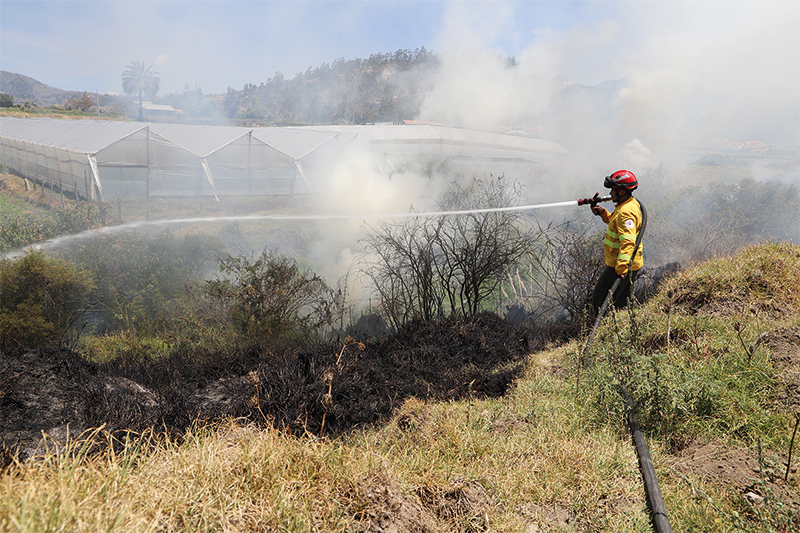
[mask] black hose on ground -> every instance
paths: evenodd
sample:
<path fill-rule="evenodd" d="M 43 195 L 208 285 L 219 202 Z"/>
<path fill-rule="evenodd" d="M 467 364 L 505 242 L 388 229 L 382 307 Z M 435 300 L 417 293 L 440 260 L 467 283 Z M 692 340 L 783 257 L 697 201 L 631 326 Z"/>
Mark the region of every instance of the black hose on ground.
<path fill-rule="evenodd" d="M 654 533 L 672 533 L 671 527 L 650 454 L 646 442 L 635 415 L 635 405 L 632 397 L 623 384 L 619 386 L 628 406 L 627 421 L 632 434 L 638 457 L 640 468 L 645 486 L 648 505 L 650 509 Z"/>

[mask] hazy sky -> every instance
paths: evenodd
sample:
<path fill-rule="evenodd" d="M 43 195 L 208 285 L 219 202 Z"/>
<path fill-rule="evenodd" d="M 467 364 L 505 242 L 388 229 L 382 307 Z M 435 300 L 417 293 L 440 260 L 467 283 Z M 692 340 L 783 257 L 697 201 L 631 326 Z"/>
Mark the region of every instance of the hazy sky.
<path fill-rule="evenodd" d="M 382 1 L 168 1 L 1 1 L 0 6 L 1 27 L 0 58 L 3 70 L 24 74 L 59 89 L 109 92 L 121 92 L 120 74 L 133 59 L 155 67 L 162 81 L 162 94 L 179 91 L 187 84 L 200 86 L 205 93 L 224 93 L 229 86 L 240 90 L 245 83 L 261 83 L 280 71 L 287 78 L 322 63 L 422 47 L 441 53 L 443 33 L 453 17 L 465 16 L 475 32 L 481 32 L 486 45 L 505 55 L 515 55 L 534 41 L 554 32 L 558 34 L 578 24 L 591 24 L 609 12 L 609 7 L 595 2 L 504 2 Z"/>
<path fill-rule="evenodd" d="M 49 1 L 45 2 L 0 0 L 0 69 L 23 74 L 60 89 L 121 93 L 121 73 L 132 60 L 141 61 L 160 74 L 162 95 L 200 86 L 206 95 L 266 81 L 279 71 L 287 78 L 322 63 L 422 47 L 447 56 L 436 90 L 427 98 L 423 111 L 452 123 L 477 126 L 503 120 L 520 110 L 535 115 L 550 104 L 545 90 L 535 81 L 561 75 L 576 84 L 593 85 L 609 80 L 627 79 L 629 85 L 614 103 L 617 123 L 631 130 L 631 138 L 680 137 L 709 125 L 707 135 L 718 135 L 731 122 L 757 125 L 738 128 L 741 134 L 797 142 L 800 125 L 800 4 L 797 0 L 585 1 L 301 1 Z M 504 68 L 499 58 L 515 55 L 521 66 L 513 71 Z M 579 105 L 572 108 L 578 128 L 587 114 Z"/>
<path fill-rule="evenodd" d="M 780 60 L 779 54 L 790 54 L 795 72 L 798 66 L 798 2 L 752 1 L 631 1 L 625 2 L 513 1 L 449 2 L 432 0 L 366 1 L 105 1 L 85 2 L 52 0 L 43 2 L 1 0 L 0 5 L 0 62 L 3 70 L 20 73 L 61 89 L 112 92 L 121 92 L 120 74 L 133 59 L 155 67 L 162 81 L 162 94 L 179 91 L 187 84 L 200 86 L 206 94 L 224 92 L 230 86 L 239 89 L 246 83 L 261 83 L 279 71 L 289 78 L 299 72 L 342 57 L 346 59 L 421 47 L 440 52 L 475 46 L 504 55 L 520 57 L 535 52 L 548 66 L 559 65 L 562 74 L 577 83 L 589 84 L 630 75 L 630 63 L 645 56 L 645 60 L 662 61 L 669 56 L 695 61 L 718 38 L 714 54 L 741 53 L 736 41 L 747 40 L 748 47 L 768 65 Z M 666 49 L 647 49 L 660 34 Z M 767 38 L 770 48 L 758 42 Z"/>

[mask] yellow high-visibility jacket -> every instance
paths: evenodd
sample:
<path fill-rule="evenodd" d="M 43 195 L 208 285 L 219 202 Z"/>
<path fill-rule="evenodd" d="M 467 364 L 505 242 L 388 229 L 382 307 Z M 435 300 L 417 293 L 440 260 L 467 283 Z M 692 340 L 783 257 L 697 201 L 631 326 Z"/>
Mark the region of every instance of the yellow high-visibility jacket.
<path fill-rule="evenodd" d="M 608 226 L 604 242 L 605 258 L 605 265 L 615 268 L 617 275 L 622 275 L 628 272 L 629 264 L 642 223 L 642 214 L 640 205 L 636 199 L 631 197 L 616 206 L 612 214 L 605 210 L 600 215 L 602 219 Z M 632 270 L 637 272 L 643 265 L 642 244 L 640 244 L 632 263 Z"/>

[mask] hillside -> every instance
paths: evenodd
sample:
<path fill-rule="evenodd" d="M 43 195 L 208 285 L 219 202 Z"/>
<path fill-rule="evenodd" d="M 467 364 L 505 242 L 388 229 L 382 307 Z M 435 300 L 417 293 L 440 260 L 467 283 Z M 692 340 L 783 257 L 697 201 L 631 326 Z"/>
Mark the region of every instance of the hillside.
<path fill-rule="evenodd" d="M 75 91 L 67 91 L 51 87 L 25 75 L 4 71 L 0 71 L 0 93 L 10 94 L 14 98 L 14 102 L 22 104 L 26 101 L 34 102 L 39 106 L 62 105 L 68 100 L 80 98 L 83 92 Z"/>
<path fill-rule="evenodd" d="M 653 299 L 631 312 L 608 316 L 591 350 L 593 365 L 579 364 L 583 340 L 560 342 L 542 330 L 511 326 L 491 315 L 410 324 L 395 335 L 362 345 L 349 341 L 279 353 L 258 350 L 169 357 L 148 366 L 135 361 L 95 364 L 66 349 L 16 350 L 4 352 L 1 370 L 5 472 L 0 477 L 0 529 L 27 531 L 94 529 L 125 531 L 520 531 L 649 531 L 650 518 L 617 384 L 625 383 L 636 400 L 674 531 L 790 531 L 800 527 L 797 451 L 790 461 L 797 419 L 800 352 L 800 246 L 767 242 L 701 264 L 672 276 Z M 66 454 L 54 456 L 54 446 L 87 427 L 102 426 L 103 430 L 86 432 Z M 50 437 L 34 452 L 32 437 L 42 430 Z M 29 454 L 42 454 L 43 461 L 19 462 Z M 13 443 L 24 444 L 18 460 Z"/>

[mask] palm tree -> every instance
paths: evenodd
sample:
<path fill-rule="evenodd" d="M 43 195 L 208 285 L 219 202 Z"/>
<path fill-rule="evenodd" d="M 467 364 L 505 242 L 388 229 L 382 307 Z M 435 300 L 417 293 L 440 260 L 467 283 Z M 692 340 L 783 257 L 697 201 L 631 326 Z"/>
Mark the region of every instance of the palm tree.
<path fill-rule="evenodd" d="M 144 64 L 138 61 L 134 61 L 127 66 L 122 75 L 122 86 L 126 94 L 138 94 L 139 102 L 139 121 L 143 121 L 144 117 L 142 101 L 143 94 L 147 94 L 151 97 L 155 97 L 159 89 L 160 81 L 156 72 L 150 72 L 150 67 L 145 68 Z"/>

